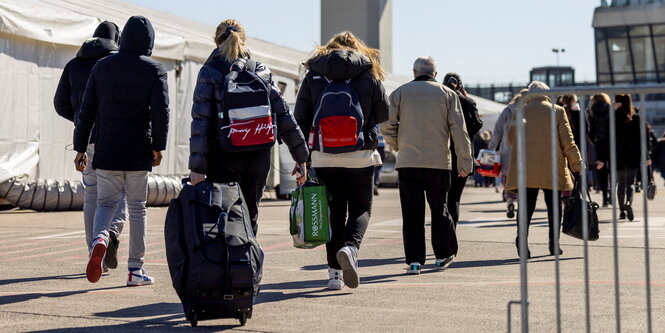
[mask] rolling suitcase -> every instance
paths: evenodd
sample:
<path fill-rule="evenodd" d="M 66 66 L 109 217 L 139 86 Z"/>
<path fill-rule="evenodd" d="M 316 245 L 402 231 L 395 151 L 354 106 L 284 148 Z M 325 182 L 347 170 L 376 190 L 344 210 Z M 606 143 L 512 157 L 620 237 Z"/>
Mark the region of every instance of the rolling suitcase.
<path fill-rule="evenodd" d="M 200 320 L 227 318 L 237 318 L 243 326 L 252 315 L 253 302 L 259 291 L 259 286 L 262 274 L 263 253 L 253 233 L 247 207 L 238 184 L 234 183 L 225 184 L 219 183 L 202 182 L 194 186 L 185 184 L 178 198 L 172 200 L 168 209 L 164 228 L 167 259 L 173 286 L 182 303 L 186 318 L 194 328 Z"/>

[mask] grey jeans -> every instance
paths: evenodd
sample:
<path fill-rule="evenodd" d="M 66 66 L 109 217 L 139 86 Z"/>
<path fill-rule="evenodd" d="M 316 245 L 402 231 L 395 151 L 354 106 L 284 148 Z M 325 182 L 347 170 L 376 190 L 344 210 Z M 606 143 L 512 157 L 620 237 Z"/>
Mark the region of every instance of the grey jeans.
<path fill-rule="evenodd" d="M 123 187 L 125 191 L 129 218 L 130 233 L 128 268 L 142 268 L 144 262 L 147 222 L 146 213 L 147 185 L 148 171 L 116 171 L 97 169 L 98 193 L 98 202 L 94 222 L 94 235 L 108 239 L 110 226 L 122 195 Z"/>
<path fill-rule="evenodd" d="M 83 206 L 84 214 L 84 225 L 87 243 L 89 250 L 94 239 L 93 230 L 94 217 L 97 206 L 98 193 L 97 188 L 97 174 L 96 170 L 92 168 L 92 163 L 95 151 L 94 144 L 89 144 L 86 153 L 88 161 L 85 169 L 82 173 L 82 182 L 84 186 L 84 202 Z M 125 195 L 123 190 L 121 197 L 109 228 L 109 232 L 113 232 L 117 236 L 121 235 L 127 216 L 127 211 Z"/>

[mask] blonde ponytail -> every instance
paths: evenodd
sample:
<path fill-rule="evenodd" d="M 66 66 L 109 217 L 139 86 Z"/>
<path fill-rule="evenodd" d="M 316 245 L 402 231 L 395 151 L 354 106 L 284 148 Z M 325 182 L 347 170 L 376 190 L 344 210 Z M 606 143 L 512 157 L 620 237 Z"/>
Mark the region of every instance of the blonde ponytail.
<path fill-rule="evenodd" d="M 244 28 L 239 22 L 233 19 L 229 19 L 220 23 L 217 27 L 215 37 L 215 41 L 218 47 L 221 51 L 224 58 L 227 62 L 232 62 L 240 58 L 244 58 L 248 57 L 249 53 L 245 46 L 246 36 Z"/>

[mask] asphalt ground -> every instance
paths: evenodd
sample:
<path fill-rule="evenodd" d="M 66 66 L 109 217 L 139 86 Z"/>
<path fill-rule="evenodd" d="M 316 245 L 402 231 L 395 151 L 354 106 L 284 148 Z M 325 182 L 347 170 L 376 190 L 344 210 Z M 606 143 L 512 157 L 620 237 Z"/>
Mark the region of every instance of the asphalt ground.
<path fill-rule="evenodd" d="M 0 332 L 69 332 L 142 331 L 207 332 L 227 330 L 254 332 L 504 332 L 507 328 L 507 303 L 520 297 L 519 263 L 514 243 L 516 231 L 515 221 L 505 217 L 505 205 L 493 189 L 466 187 L 458 232 L 460 250 L 457 260 L 444 272 L 434 270 L 431 252 L 420 276 L 406 275 L 402 244 L 400 203 L 397 189 L 382 189 L 374 202 L 372 219 L 359 255 L 361 282 L 360 288 L 328 292 L 324 246 L 309 251 L 293 248 L 287 221 L 289 201 L 264 200 L 261 207 L 259 240 L 266 254 L 261 293 L 256 300 L 253 318 L 242 328 L 235 319 L 200 321 L 198 328 L 191 328 L 185 319 L 178 299 L 170 283 L 162 233 L 166 208 L 149 208 L 148 243 L 145 268 L 157 279 L 154 286 L 126 287 L 127 228 L 121 237 L 120 266 L 93 285 L 84 276 L 87 259 L 81 212 L 38 213 L 30 211 L 0 212 Z M 617 225 L 619 252 L 621 326 L 624 332 L 645 332 L 647 318 L 645 284 L 644 227 L 640 196 L 635 205 L 635 222 L 620 221 Z M 531 227 L 529 241 L 533 257 L 528 263 L 529 326 L 532 332 L 556 332 L 555 260 L 548 252 L 546 215 L 541 192 L 540 202 Z M 611 209 L 600 209 L 602 239 L 589 243 L 591 326 L 593 331 L 616 331 L 615 295 Z M 583 242 L 562 234 L 561 246 L 564 251 L 560 262 L 562 331 L 583 332 L 585 325 Z M 653 332 L 665 332 L 665 193 L 650 202 L 651 275 Z M 519 307 L 514 307 L 511 323 L 515 332 L 520 328 Z"/>

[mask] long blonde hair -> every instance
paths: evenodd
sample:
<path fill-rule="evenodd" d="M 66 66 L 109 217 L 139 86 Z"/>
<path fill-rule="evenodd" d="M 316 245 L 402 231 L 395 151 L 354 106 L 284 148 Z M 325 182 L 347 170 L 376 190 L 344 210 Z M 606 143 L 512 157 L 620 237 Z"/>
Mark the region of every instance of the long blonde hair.
<path fill-rule="evenodd" d="M 249 53 L 245 46 L 246 37 L 245 30 L 241 23 L 233 19 L 228 19 L 223 21 L 217 26 L 214 40 L 217 46 L 222 52 L 224 59 L 229 62 L 232 62 L 240 58 L 245 58 L 249 56 Z"/>
<path fill-rule="evenodd" d="M 321 57 L 329 54 L 337 50 L 345 50 L 356 51 L 366 56 L 370 59 L 372 67 L 372 73 L 375 78 L 382 81 L 385 79 L 385 72 L 380 64 L 380 50 L 368 47 L 364 42 L 349 31 L 343 31 L 333 36 L 325 45 L 316 47 L 314 56 L 307 62 L 309 63 Z"/>

